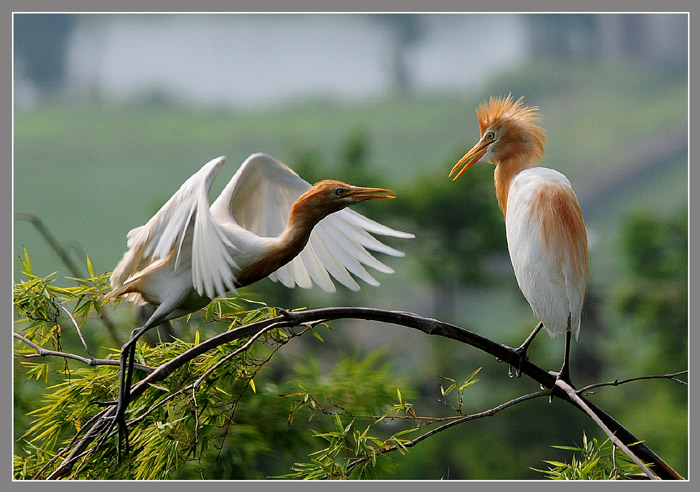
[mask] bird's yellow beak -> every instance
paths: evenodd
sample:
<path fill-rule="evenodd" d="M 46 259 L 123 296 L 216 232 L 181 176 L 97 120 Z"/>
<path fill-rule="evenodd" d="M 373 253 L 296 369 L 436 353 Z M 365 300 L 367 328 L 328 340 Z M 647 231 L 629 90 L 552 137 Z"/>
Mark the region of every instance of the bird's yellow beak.
<path fill-rule="evenodd" d="M 347 194 L 346 196 L 350 197 L 357 201 L 362 201 L 370 199 L 391 199 L 395 198 L 394 191 L 389 190 L 380 188 L 360 187 L 353 187 Z"/>
<path fill-rule="evenodd" d="M 483 157 L 487 150 L 488 145 L 492 142 L 479 141 L 476 145 L 455 164 L 449 175 L 450 177 L 462 166 L 464 166 L 453 179 L 453 181 L 457 179 L 468 169 L 474 164 L 476 163 Z"/>

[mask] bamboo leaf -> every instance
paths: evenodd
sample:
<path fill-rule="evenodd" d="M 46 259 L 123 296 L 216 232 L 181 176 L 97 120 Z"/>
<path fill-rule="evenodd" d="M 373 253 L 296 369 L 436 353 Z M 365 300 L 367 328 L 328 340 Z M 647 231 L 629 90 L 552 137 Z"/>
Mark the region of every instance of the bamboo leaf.
<path fill-rule="evenodd" d="M 322 337 L 313 327 L 309 326 L 308 329 L 312 334 L 315 337 L 322 342 L 326 343 Z"/>
<path fill-rule="evenodd" d="M 91 260 L 90 260 L 89 256 L 86 257 L 87 263 L 88 271 L 90 275 L 90 279 L 94 281 L 95 277 Z"/>

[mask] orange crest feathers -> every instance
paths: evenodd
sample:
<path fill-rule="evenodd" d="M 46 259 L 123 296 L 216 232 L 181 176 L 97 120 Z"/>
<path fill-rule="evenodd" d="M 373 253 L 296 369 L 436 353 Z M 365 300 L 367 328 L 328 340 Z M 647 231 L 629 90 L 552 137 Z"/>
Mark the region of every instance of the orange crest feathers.
<path fill-rule="evenodd" d="M 542 140 L 544 141 L 544 134 L 541 128 L 534 123 L 541 120 L 541 115 L 537 106 L 522 106 L 523 96 L 514 101 L 510 93 L 505 97 L 497 97 L 491 96 L 488 103 L 482 103 L 476 111 L 481 134 L 483 134 L 488 127 L 500 120 L 504 122 L 508 121 L 525 126 L 534 133 L 541 135 Z"/>

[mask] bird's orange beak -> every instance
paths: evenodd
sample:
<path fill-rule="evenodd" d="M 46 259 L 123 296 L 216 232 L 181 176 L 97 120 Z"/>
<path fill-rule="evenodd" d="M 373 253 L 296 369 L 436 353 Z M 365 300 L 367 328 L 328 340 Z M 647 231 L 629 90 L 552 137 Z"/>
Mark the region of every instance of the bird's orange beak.
<path fill-rule="evenodd" d="M 468 169 L 482 158 L 486 152 L 490 142 L 479 141 L 476 145 L 455 164 L 449 175 L 450 177 L 462 166 L 464 166 L 453 179 L 453 181 L 457 179 Z"/>
<path fill-rule="evenodd" d="M 350 197 L 357 201 L 362 201 L 370 199 L 391 199 L 395 198 L 394 191 L 389 190 L 380 188 L 360 187 L 353 187 L 347 194 L 346 196 Z"/>

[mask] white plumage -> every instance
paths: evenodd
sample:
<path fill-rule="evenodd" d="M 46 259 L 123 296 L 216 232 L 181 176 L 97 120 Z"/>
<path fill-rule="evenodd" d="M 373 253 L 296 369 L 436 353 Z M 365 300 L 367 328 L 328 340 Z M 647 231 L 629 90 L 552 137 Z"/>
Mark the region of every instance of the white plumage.
<path fill-rule="evenodd" d="M 537 167 L 521 171 L 513 178 L 508 195 L 507 210 L 505 219 L 508 248 L 515 275 L 520 289 L 532 308 L 534 313 L 552 338 L 566 332 L 568 319 L 571 315 L 571 329 L 574 336 L 579 337 L 581 312 L 586 285 L 586 270 L 580 259 L 582 252 L 579 245 L 573 245 L 574 251 L 566 247 L 559 251 L 555 251 L 556 245 L 547 245 L 542 232 L 542 215 L 541 202 L 537 202 L 537 196 L 547 189 L 554 195 L 571 196 L 573 192 L 569 181 L 563 174 L 548 168 Z M 551 232 L 555 234 L 564 232 L 560 229 Z"/>
<path fill-rule="evenodd" d="M 493 97 L 476 110 L 481 136 L 479 141 L 455 165 L 450 174 L 458 178 L 470 167 L 481 160 L 495 164 L 494 175 L 497 199 L 504 214 L 508 249 L 518 285 L 540 322 L 532 333 L 516 351 L 523 361 L 530 343 L 543 325 L 552 339 L 561 333 L 566 333 L 565 358 L 559 377 L 569 381 L 569 360 L 570 336 L 579 336 L 581 314 L 588 276 L 588 250 L 586 230 L 578 201 L 569 181 L 564 175 L 552 169 L 533 167 L 544 153 L 545 134 L 536 123 L 540 118 L 537 108 L 522 106 L 522 98 L 515 101 L 509 95 L 503 98 Z"/>
<path fill-rule="evenodd" d="M 180 188 L 145 225 L 132 229 L 128 234 L 128 250 L 113 272 L 111 296 L 125 295 L 127 299 L 138 304 L 176 304 L 169 309 L 174 316 L 168 316 L 161 310 L 161 321 L 177 316 L 182 311 L 206 302 L 217 295 L 222 296 L 242 285 L 240 274 L 267 254 L 272 243 L 286 230 L 293 203 L 313 186 L 284 164 L 262 153 L 256 153 L 247 158 L 210 207 L 208 195 L 214 179 L 225 162 L 224 156 L 213 159 L 185 182 Z M 300 254 L 270 274 L 269 278 L 291 288 L 297 285 L 306 289 L 316 284 L 329 293 L 336 290 L 331 276 L 351 290 L 360 288 L 351 273 L 371 285 L 379 284 L 364 267 L 369 266 L 383 273 L 393 273 L 392 269 L 375 258 L 370 251 L 396 256 L 404 256 L 401 252 L 378 241 L 372 234 L 411 239 L 413 234 L 396 231 L 349 209 L 341 209 L 317 222 Z"/>
<path fill-rule="evenodd" d="M 351 273 L 373 286 L 379 284 L 364 267 L 369 266 L 383 273 L 393 273 L 392 269 L 373 257 L 370 250 L 398 257 L 404 254 L 378 241 L 372 234 L 403 238 L 415 237 L 382 225 L 346 208 L 363 200 L 393 198 L 393 192 L 385 189 L 356 187 L 337 181 L 327 180 L 311 185 L 282 163 L 264 154 L 258 153 L 248 157 L 211 206 L 208 196 L 214 179 L 225 162 L 224 156 L 213 159 L 187 180 L 145 225 L 132 229 L 128 234 L 128 250 L 112 272 L 110 297 L 123 296 L 135 304 L 155 306 L 154 311 L 143 326 L 134 331 L 128 342 L 122 347 L 120 361 L 120 392 L 112 425 L 118 422 L 120 438 L 126 436 L 125 410 L 129 400 L 135 343 L 144 332 L 163 322 L 188 314 L 208 304 L 213 297 L 268 277 L 289 287 L 300 286 L 308 289 L 315 283 L 328 292 L 336 290 L 331 276 L 351 290 L 360 290 Z"/>

